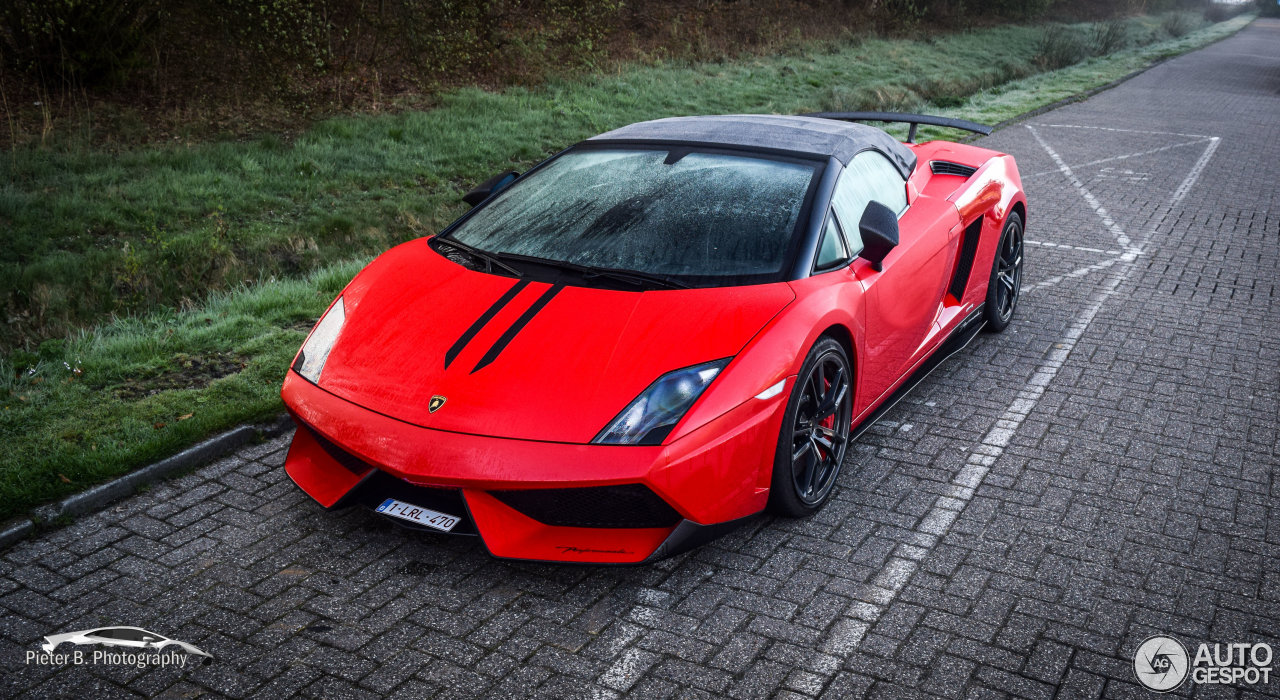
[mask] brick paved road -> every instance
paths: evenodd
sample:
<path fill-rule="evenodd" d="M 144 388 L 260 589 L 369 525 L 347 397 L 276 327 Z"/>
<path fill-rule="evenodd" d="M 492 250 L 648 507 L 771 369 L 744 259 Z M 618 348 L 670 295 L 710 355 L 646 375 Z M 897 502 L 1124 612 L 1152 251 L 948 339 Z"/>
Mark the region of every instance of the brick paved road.
<path fill-rule="evenodd" d="M 1258 22 L 1235 38 L 1169 62 L 1109 92 L 999 132 L 984 143 L 1017 155 L 1031 200 L 1028 293 L 1011 333 L 981 339 L 934 374 L 852 452 L 833 503 L 803 522 L 764 518 L 708 547 L 645 568 L 607 569 L 502 563 L 487 557 L 476 541 L 410 534 L 363 512 L 323 513 L 282 475 L 283 440 L 261 445 L 3 553 L 0 559 L 0 695 L 103 697 L 141 695 L 400 697 L 545 696 L 1138 697 L 1130 665 L 1135 646 L 1152 633 L 1171 633 L 1186 642 L 1280 641 L 1280 486 L 1276 483 L 1280 385 L 1280 22 Z M 218 658 L 199 668 L 44 667 L 22 663 L 41 635 L 107 624 L 135 624 L 197 644 Z M 1251 696 L 1247 690 L 1220 688 L 1203 696 Z"/>

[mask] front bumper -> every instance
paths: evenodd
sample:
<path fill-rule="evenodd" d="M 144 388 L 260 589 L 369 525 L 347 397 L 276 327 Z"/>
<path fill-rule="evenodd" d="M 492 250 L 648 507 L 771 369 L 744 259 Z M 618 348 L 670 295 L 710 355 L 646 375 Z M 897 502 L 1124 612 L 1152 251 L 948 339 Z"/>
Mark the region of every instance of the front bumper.
<path fill-rule="evenodd" d="M 359 504 L 373 506 L 391 497 L 464 518 L 453 530 L 459 534 L 478 534 L 491 554 L 505 558 L 591 563 L 637 563 L 675 553 L 729 530 L 734 522 L 762 510 L 766 504 L 776 445 L 789 390 L 767 400 L 752 399 L 667 446 L 581 445 L 488 437 L 422 428 L 366 409 L 329 393 L 290 371 L 281 390 L 285 402 L 299 427 L 286 459 L 286 470 L 295 483 L 327 509 Z M 595 493 L 633 496 L 646 489 L 674 512 L 669 520 L 637 518 L 638 527 L 603 526 L 598 518 L 586 527 L 565 525 L 574 518 L 535 517 L 510 494 L 520 490 L 587 489 L 604 487 Z M 663 505 L 641 504 L 659 512 Z"/>

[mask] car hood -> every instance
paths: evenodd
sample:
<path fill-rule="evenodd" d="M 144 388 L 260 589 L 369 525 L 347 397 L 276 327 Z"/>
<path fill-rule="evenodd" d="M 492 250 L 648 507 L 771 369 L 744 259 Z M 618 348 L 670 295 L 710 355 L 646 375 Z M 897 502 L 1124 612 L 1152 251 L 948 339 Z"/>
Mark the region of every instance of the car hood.
<path fill-rule="evenodd" d="M 414 424 L 435 429 L 510 438 L 586 444 L 650 383 L 672 370 L 734 355 L 795 296 L 786 283 L 721 288 L 642 291 L 605 290 L 521 280 L 469 270 L 438 255 L 422 239 L 393 248 L 366 268 L 344 292 L 346 322 L 324 368 L 319 386 L 362 407 Z M 433 413 L 433 396 L 445 399 Z"/>

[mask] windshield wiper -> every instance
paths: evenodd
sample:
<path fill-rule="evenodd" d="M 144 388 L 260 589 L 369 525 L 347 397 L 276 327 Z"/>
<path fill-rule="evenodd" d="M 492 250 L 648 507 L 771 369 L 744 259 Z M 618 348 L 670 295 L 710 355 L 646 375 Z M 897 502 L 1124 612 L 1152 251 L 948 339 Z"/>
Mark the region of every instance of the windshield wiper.
<path fill-rule="evenodd" d="M 688 289 L 690 285 L 665 276 L 637 271 L 606 268 L 594 268 L 588 267 L 583 273 L 584 277 L 593 277 L 600 276 L 639 284 L 650 283 L 668 287 Z"/>
<path fill-rule="evenodd" d="M 522 277 L 523 273 L 511 266 L 504 263 L 494 254 L 485 252 L 450 238 L 436 237 L 436 242 L 447 245 L 471 255 L 485 262 L 487 266 L 486 270 L 492 274 L 494 266 L 500 267 L 517 277 Z"/>
<path fill-rule="evenodd" d="M 503 258 L 521 260 L 536 264 L 540 264 L 576 272 L 588 279 L 599 277 L 605 277 L 639 286 L 647 284 L 655 284 L 663 287 L 689 289 L 690 285 L 665 276 L 638 271 L 598 267 L 564 261 L 510 253 L 503 253 Z"/>

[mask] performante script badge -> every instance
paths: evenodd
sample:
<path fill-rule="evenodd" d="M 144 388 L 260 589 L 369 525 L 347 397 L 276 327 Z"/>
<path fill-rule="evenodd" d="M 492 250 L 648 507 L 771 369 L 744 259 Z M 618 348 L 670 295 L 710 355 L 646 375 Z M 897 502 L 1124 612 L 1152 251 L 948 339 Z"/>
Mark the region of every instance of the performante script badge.
<path fill-rule="evenodd" d="M 447 398 L 441 395 L 433 395 L 430 400 L 428 405 L 429 413 L 434 413 L 440 409 L 446 402 Z"/>

